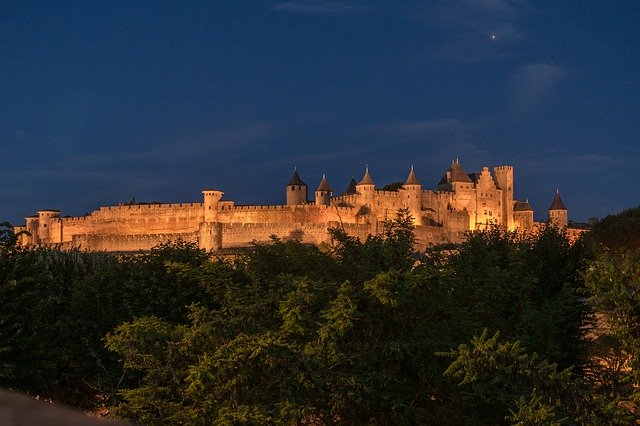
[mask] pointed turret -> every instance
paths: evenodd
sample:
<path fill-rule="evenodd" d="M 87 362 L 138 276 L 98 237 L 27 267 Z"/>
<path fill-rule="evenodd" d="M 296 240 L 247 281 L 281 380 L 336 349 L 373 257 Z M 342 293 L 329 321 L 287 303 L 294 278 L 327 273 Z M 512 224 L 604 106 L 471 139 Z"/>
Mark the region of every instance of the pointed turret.
<path fill-rule="evenodd" d="M 356 185 L 356 190 L 358 194 L 362 196 L 361 201 L 363 205 L 369 206 L 373 205 L 374 199 L 375 189 L 375 185 L 373 180 L 369 172 L 368 166 L 365 166 L 365 172 L 363 177 L 360 182 Z"/>
<path fill-rule="evenodd" d="M 315 205 L 322 205 L 329 206 L 330 204 L 332 194 L 332 190 L 329 185 L 325 175 L 324 173 L 322 179 L 315 193 Z"/>
<path fill-rule="evenodd" d="M 297 168 L 294 168 L 294 171 L 292 176 L 288 184 L 288 186 L 297 185 L 303 186 L 307 186 L 306 183 L 303 182 L 299 176 L 297 172 Z"/>
<path fill-rule="evenodd" d="M 332 191 L 329 184 L 324 173 L 323 176 L 319 185 L 316 191 Z"/>
<path fill-rule="evenodd" d="M 549 222 L 561 228 L 568 226 L 568 212 L 560 196 L 558 188 L 549 208 Z"/>
<path fill-rule="evenodd" d="M 557 189 L 557 191 L 555 195 L 549 208 L 549 210 L 567 210 L 561 198 L 559 193 L 559 189 Z"/>
<path fill-rule="evenodd" d="M 413 165 L 412 165 L 408 176 L 404 184 L 405 185 L 420 185 L 420 183 L 415 174 Z"/>
<path fill-rule="evenodd" d="M 409 174 L 401 190 L 404 207 L 408 208 L 413 220 L 413 222 L 416 226 L 421 224 L 422 204 L 422 192 L 421 185 L 415 174 L 414 167 L 411 166 Z"/>
<path fill-rule="evenodd" d="M 303 182 L 297 172 L 297 168 L 294 168 L 293 174 L 286 187 L 286 205 L 298 205 L 307 203 L 307 192 L 308 188 L 307 184 Z"/>
<path fill-rule="evenodd" d="M 365 173 L 362 179 L 361 180 L 357 185 L 374 185 L 374 183 L 372 177 L 370 176 L 368 166 L 365 166 Z"/>

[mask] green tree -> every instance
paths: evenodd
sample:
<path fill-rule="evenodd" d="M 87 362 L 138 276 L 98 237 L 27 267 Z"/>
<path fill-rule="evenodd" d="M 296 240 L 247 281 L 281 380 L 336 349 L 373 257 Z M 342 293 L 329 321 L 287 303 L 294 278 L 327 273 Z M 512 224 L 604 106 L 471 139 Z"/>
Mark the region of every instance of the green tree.
<path fill-rule="evenodd" d="M 466 241 L 454 248 L 447 247 L 445 255 L 431 251 L 424 259 L 419 269 L 436 277 L 451 291 L 451 310 L 459 325 L 467 328 L 467 334 L 461 337 L 465 340 L 487 328 L 495 331 L 499 330 L 506 338 L 520 340 L 529 348 L 564 368 L 571 366 L 578 368 L 583 364 L 585 355 L 583 338 L 591 322 L 591 308 L 583 302 L 581 274 L 585 267 L 582 248 L 578 245 L 570 245 L 565 235 L 556 228 L 548 227 L 536 235 L 530 236 L 502 232 L 498 229 L 471 234 Z M 451 340 L 455 346 L 462 340 Z"/>
<path fill-rule="evenodd" d="M 640 405 L 640 321 L 640 250 L 636 250 L 620 256 L 604 254 L 590 266 L 585 279 L 591 296 L 590 300 L 602 315 L 601 325 L 610 330 L 599 339 L 604 344 L 608 350 L 600 359 L 600 363 L 594 372 L 598 384 L 613 396 L 619 396 L 636 404 L 636 407 Z"/>
<path fill-rule="evenodd" d="M 48 248 L 23 248 L 13 247 L 0 252 L 0 299 L 2 303 L 2 314 L 0 326 L 0 382 L 4 386 L 85 406 L 93 403 L 93 388 L 105 373 L 95 357 L 96 351 L 105 353 L 100 341 L 102 335 L 116 324 L 108 322 L 108 318 L 100 318 L 99 322 L 90 326 L 95 328 L 106 327 L 100 335 L 82 333 L 87 327 L 82 318 L 83 314 L 95 308 L 94 303 L 78 305 L 74 303 L 77 288 L 86 276 L 101 268 L 110 258 L 102 253 L 85 253 L 77 251 L 63 252 Z"/>
<path fill-rule="evenodd" d="M 596 244 L 598 248 L 609 252 L 614 251 L 631 251 L 640 249 L 640 207 L 635 207 L 624 211 L 617 214 L 609 215 L 596 223 L 586 235 L 586 240 Z"/>
<path fill-rule="evenodd" d="M 13 226 L 8 222 L 2 222 L 0 225 L 0 246 L 12 246 L 16 244 L 18 235 L 14 233 Z"/>
<path fill-rule="evenodd" d="M 519 342 L 499 341 L 499 332 L 490 337 L 486 328 L 481 336 L 471 339 L 471 345 L 463 344 L 455 350 L 440 354 L 454 359 L 444 374 L 456 382 L 459 391 L 452 395 L 450 403 L 457 406 L 458 417 L 453 422 L 461 424 L 503 424 L 507 421 L 525 425 L 562 424 L 628 424 L 630 417 L 616 407 L 605 404 L 591 393 L 573 373 L 570 368 L 558 371 L 556 364 L 550 364 L 547 360 L 525 350 Z"/>

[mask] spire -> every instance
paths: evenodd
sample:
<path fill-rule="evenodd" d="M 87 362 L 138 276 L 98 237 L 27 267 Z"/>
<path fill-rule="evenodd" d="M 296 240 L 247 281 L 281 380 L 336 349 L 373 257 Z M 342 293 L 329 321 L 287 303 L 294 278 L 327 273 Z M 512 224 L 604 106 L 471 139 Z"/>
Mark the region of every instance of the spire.
<path fill-rule="evenodd" d="M 299 185 L 303 186 L 307 186 L 300 178 L 297 172 L 297 168 L 295 167 L 294 166 L 294 171 L 292 176 L 288 184 L 288 186 Z"/>
<path fill-rule="evenodd" d="M 365 173 L 363 177 L 359 183 L 358 181 L 358 185 L 374 185 L 373 179 L 371 177 L 369 173 L 368 166 L 367 164 L 365 167 Z"/>
<path fill-rule="evenodd" d="M 316 191 L 332 191 L 330 187 L 326 178 L 325 174 L 323 174 L 322 179 Z"/>
<path fill-rule="evenodd" d="M 567 210 L 561 198 L 559 193 L 559 189 L 557 189 L 557 191 L 553 199 L 550 208 L 549 206 L 549 210 Z"/>
<path fill-rule="evenodd" d="M 405 185 L 420 185 L 420 183 L 415 174 L 413 165 L 412 165 L 408 176 L 404 184 Z"/>

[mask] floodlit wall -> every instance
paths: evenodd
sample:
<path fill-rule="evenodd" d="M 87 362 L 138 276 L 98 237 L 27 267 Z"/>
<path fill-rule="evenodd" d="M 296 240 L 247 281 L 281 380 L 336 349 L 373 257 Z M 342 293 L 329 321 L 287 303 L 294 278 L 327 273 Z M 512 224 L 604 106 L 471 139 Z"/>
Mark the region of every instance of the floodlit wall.
<path fill-rule="evenodd" d="M 192 242 L 197 242 L 197 235 L 194 233 L 172 233 L 168 234 L 125 235 L 75 235 L 71 241 L 59 245 L 62 249 L 79 248 L 84 250 L 97 251 L 120 252 L 132 252 L 147 251 L 157 245 L 171 241 L 182 240 Z"/>
<path fill-rule="evenodd" d="M 202 203 L 178 203 L 176 204 L 145 204 L 103 207 L 87 216 L 63 218 L 59 220 L 61 229 L 61 239 L 52 243 L 72 241 L 75 235 L 135 235 L 192 233 L 198 230 L 199 224 L 203 219 Z"/>
<path fill-rule="evenodd" d="M 203 190 L 203 203 L 139 204 L 102 207 L 83 217 L 60 217 L 58 210 L 40 210 L 37 215 L 27 217 L 25 226 L 14 229 L 27 231 L 32 235 L 20 237 L 20 245 L 39 244 L 58 245 L 63 248 L 79 247 L 90 250 L 101 250 L 121 252 L 147 250 L 160 243 L 178 239 L 197 242 L 201 248 L 217 250 L 221 248 L 247 246 L 253 241 L 266 242 L 274 235 L 284 240 L 291 239 L 314 244 L 330 242 L 329 227 L 341 227 L 350 234 L 364 240 L 367 236 L 381 233 L 386 220 L 394 220 L 399 209 L 407 208 L 412 216 L 419 249 L 433 244 L 462 241 L 470 230 L 482 229 L 494 224 L 499 225 L 504 229 L 533 229 L 533 212 L 522 213 L 513 211 L 513 168 L 509 166 L 497 166 L 492 174 L 486 166 L 480 173 L 469 175 L 470 179 L 462 179 L 439 186 L 440 190 L 423 190 L 419 184 L 407 184 L 398 191 L 376 190 L 373 184 L 358 184 L 355 193 L 335 197 L 318 204 L 300 198 L 285 205 L 235 205 L 234 201 L 220 200 L 224 192 L 215 190 Z M 566 211 L 551 217 L 553 222 L 566 225 Z"/>

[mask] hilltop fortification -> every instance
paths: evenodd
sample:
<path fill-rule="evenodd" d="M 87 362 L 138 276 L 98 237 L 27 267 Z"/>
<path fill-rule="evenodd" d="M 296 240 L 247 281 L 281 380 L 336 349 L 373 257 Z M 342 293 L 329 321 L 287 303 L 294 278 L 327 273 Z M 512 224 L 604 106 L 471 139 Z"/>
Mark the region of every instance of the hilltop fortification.
<path fill-rule="evenodd" d="M 359 183 L 352 179 L 345 192 L 335 196 L 327 178 L 323 175 L 311 201 L 307 185 L 295 170 L 285 189 L 286 205 L 236 205 L 233 201 L 223 200 L 223 191 L 213 189 L 204 190 L 201 203 L 142 204 L 132 203 L 103 207 L 83 217 L 61 217 L 59 210 L 42 210 L 26 219 L 26 224 L 15 228 L 16 232 L 29 231 L 19 237 L 21 245 L 55 245 L 64 249 L 73 248 L 119 252 L 147 250 L 160 243 L 179 239 L 195 242 L 202 248 L 209 250 L 247 246 L 253 241 L 268 241 L 272 235 L 285 239 L 294 239 L 313 244 L 330 242 L 329 227 L 340 227 L 350 234 L 362 239 L 381 232 L 384 221 L 395 218 L 398 209 L 408 209 L 414 221 L 418 248 L 440 243 L 462 241 L 466 232 L 496 226 L 504 230 L 518 230 L 529 232 L 534 230 L 533 210 L 527 201 L 514 200 L 514 175 L 512 166 L 497 166 L 491 172 L 487 166 L 477 173 L 466 173 L 458 161 L 453 161 L 435 189 L 424 189 L 412 166 L 404 183 L 394 191 L 377 189 L 368 167 Z M 549 219 L 561 227 L 567 227 L 567 211 L 558 192 L 551 205 Z"/>

